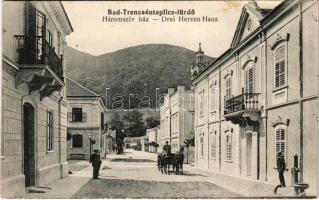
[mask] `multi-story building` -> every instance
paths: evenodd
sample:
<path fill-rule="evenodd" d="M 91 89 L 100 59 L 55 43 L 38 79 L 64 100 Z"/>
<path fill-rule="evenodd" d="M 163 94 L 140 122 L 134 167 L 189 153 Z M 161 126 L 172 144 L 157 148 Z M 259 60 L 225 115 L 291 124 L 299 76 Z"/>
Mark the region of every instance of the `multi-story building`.
<path fill-rule="evenodd" d="M 67 15 L 60 1 L 48 2 L 19 1 L 21 2 L 5 1 L 2 5 L 2 73 L 1 87 L 2 91 L 2 105 L 1 156 L 1 197 L 20 197 L 25 193 L 26 188 L 43 186 L 68 175 L 68 166 L 66 156 L 66 116 L 67 110 L 64 86 L 65 82 L 63 58 L 64 50 L 66 45 L 65 36 L 70 34 L 73 30 Z"/>
<path fill-rule="evenodd" d="M 317 170 L 318 96 L 317 90 L 318 80 L 318 1 L 309 1 L 285 0 L 273 9 L 262 9 L 253 1 L 243 7 L 241 15 L 230 48 L 221 55 L 208 67 L 203 69 L 193 77 L 192 83 L 195 88 L 196 104 L 195 120 L 196 162 L 197 167 L 232 175 L 246 177 L 275 184 L 279 183 L 276 165 L 276 157 L 278 152 L 283 152 L 289 171 L 285 172 L 286 181 L 291 180 L 292 176 L 290 171 L 294 164 L 294 156 L 298 155 L 298 167 L 302 170 L 298 177 L 300 181 L 310 184 L 309 193 L 317 194 Z"/>
<path fill-rule="evenodd" d="M 69 140 L 68 141 L 67 149 L 68 159 L 89 159 L 90 155 L 90 151 L 92 154 L 94 149 L 99 149 L 101 152 L 101 156 L 105 155 L 105 141 L 106 139 L 104 117 L 105 105 L 101 97 L 99 99 L 99 95 L 88 89 L 68 77 L 66 80 L 67 91 L 68 109 L 67 117 L 68 121 L 67 127 L 68 135 Z"/>
<path fill-rule="evenodd" d="M 164 97 L 164 101 L 160 108 L 160 123 L 161 135 L 162 137 L 160 142 L 158 142 L 162 147 L 167 140 L 171 144 L 172 152 L 176 152 L 179 151 L 180 146 L 183 145 L 185 140 L 194 137 L 194 92 L 191 90 L 185 90 L 185 86 L 178 86 L 176 91 L 172 88 L 168 88 L 168 93 Z"/>

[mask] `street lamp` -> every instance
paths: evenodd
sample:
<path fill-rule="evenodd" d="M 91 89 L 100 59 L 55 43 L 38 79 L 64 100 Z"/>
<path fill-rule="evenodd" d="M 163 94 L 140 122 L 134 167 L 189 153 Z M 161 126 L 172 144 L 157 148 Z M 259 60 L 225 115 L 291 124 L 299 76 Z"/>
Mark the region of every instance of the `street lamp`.
<path fill-rule="evenodd" d="M 92 135 L 92 134 L 89 133 L 88 135 L 89 139 L 89 154 L 91 157 L 92 151 L 92 146 L 91 148 L 92 141 L 92 137 L 91 139 Z"/>

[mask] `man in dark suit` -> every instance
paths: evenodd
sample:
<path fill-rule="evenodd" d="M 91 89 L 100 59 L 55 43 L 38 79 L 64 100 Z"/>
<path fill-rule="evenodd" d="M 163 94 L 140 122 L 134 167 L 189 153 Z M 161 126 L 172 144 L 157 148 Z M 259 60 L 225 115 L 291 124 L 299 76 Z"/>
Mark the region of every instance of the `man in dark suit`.
<path fill-rule="evenodd" d="M 93 171 L 93 179 L 98 179 L 99 171 L 100 167 L 102 162 L 100 157 L 99 150 L 95 149 L 93 153 L 92 155 L 91 153 L 90 159 L 90 163 L 92 163 Z"/>
<path fill-rule="evenodd" d="M 284 172 L 286 169 L 286 165 L 284 157 L 282 153 L 283 152 L 278 152 L 277 157 L 277 169 L 279 176 L 280 184 L 276 186 L 276 188 L 274 190 L 275 195 L 279 187 L 286 187 L 284 176 Z"/>
<path fill-rule="evenodd" d="M 168 141 L 166 141 L 166 143 L 163 148 L 164 151 L 166 151 L 166 155 L 168 156 L 171 155 L 171 147 L 168 143 Z"/>

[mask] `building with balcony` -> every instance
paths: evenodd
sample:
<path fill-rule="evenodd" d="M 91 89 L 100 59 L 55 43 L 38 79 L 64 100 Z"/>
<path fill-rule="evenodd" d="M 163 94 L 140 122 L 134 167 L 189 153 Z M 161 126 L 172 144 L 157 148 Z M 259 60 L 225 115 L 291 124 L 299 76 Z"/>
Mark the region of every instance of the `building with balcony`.
<path fill-rule="evenodd" d="M 67 111 L 67 132 L 68 136 L 67 149 L 67 155 L 68 159 L 89 159 L 90 155 L 94 149 L 100 150 L 101 156 L 105 155 L 105 150 L 106 134 L 105 128 L 104 113 L 106 109 L 104 103 L 102 99 L 99 95 L 88 89 L 71 79 L 72 78 L 66 77 L 67 98 L 68 102 Z"/>
<path fill-rule="evenodd" d="M 184 145 L 184 141 L 187 139 L 190 139 L 194 137 L 194 94 L 192 90 L 185 90 L 185 86 L 178 86 L 176 92 L 174 88 L 168 88 L 168 93 L 164 97 L 164 101 L 160 108 L 160 123 L 161 137 L 161 141 L 158 142 L 162 148 L 167 140 L 171 146 L 171 148 L 173 153 L 179 151 L 181 145 Z"/>
<path fill-rule="evenodd" d="M 309 193 L 317 195 L 317 145 L 318 95 L 316 86 L 318 81 L 318 1 L 291 1 L 285 0 L 272 9 L 261 9 L 254 0 L 244 6 L 230 47 L 212 63 L 193 77 L 192 82 L 195 89 L 195 127 L 196 167 L 204 169 L 276 184 L 279 182 L 276 166 L 277 152 L 283 152 L 289 171 L 285 172 L 286 182 L 292 180 L 291 170 L 294 164 L 294 156 L 298 155 L 298 167 L 303 171 L 298 174 L 298 181 L 310 184 Z"/>
<path fill-rule="evenodd" d="M 68 166 L 66 156 L 66 123 L 67 105 L 65 93 L 65 83 L 64 72 L 66 67 L 63 63 L 64 50 L 66 46 L 65 36 L 74 32 L 61 1 L 47 2 L 20 1 L 16 2 L 4 1 L 2 5 L 2 71 L 1 92 L 2 105 L 1 156 L 1 195 L 6 198 L 21 197 L 30 187 L 34 190 L 38 188 L 68 175 Z"/>

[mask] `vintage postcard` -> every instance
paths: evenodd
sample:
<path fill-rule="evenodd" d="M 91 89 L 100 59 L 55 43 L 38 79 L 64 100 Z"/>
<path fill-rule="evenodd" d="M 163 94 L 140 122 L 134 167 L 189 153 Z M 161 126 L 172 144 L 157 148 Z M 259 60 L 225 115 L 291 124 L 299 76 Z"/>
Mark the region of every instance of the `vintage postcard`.
<path fill-rule="evenodd" d="M 2 21 L 1 113 L 1 198 L 52 199 L 67 199 L 144 198 L 148 199 L 249 198 L 318 198 L 318 114 L 319 4 L 317 0 L 288 0 L 266 1 L 260 0 L 232 1 L 5 1 L 1 1 Z"/>

